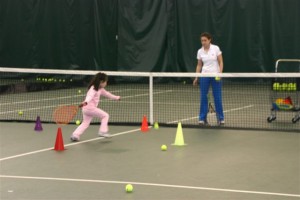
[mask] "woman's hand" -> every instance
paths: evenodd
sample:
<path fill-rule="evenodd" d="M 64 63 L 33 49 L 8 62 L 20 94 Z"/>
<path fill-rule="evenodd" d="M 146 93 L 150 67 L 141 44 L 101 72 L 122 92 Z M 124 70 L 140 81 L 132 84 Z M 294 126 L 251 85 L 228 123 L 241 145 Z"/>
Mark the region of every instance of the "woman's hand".
<path fill-rule="evenodd" d="M 198 83 L 198 78 L 195 78 L 193 82 L 193 84 L 195 87 Z"/>

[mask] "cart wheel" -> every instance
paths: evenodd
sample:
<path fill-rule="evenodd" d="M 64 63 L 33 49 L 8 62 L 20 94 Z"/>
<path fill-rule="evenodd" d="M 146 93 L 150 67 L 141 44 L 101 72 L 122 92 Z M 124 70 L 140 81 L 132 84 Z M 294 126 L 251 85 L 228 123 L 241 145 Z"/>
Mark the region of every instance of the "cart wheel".
<path fill-rule="evenodd" d="M 276 120 L 276 117 L 274 116 L 269 116 L 267 119 L 268 122 L 270 123 L 275 120 Z"/>
<path fill-rule="evenodd" d="M 292 120 L 293 123 L 295 123 L 299 121 L 300 117 L 294 117 Z"/>

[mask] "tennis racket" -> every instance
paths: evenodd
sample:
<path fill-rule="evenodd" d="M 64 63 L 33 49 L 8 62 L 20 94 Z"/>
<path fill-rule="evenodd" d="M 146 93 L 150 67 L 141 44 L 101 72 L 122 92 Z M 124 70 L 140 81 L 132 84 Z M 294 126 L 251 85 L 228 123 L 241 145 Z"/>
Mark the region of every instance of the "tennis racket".
<path fill-rule="evenodd" d="M 211 93 L 209 91 L 208 98 L 208 112 L 211 113 L 216 113 L 216 112 L 213 105 Z"/>
<path fill-rule="evenodd" d="M 217 123 L 216 113 L 212 99 L 212 95 L 210 91 L 209 91 L 207 96 L 208 100 L 208 108 L 207 121 L 209 125 L 217 125 L 218 121 Z"/>
<path fill-rule="evenodd" d="M 53 119 L 56 123 L 57 124 L 61 126 L 61 125 L 65 125 L 70 123 L 76 115 L 80 107 L 81 109 L 82 105 L 77 106 L 75 105 L 64 105 L 56 108 L 53 113 Z"/>

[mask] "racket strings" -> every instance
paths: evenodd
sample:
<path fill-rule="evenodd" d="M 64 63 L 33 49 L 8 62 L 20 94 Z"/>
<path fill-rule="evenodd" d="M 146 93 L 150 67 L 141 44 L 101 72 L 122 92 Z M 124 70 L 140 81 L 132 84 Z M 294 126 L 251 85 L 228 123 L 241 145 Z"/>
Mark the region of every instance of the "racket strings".
<path fill-rule="evenodd" d="M 56 108 L 54 112 L 53 113 L 53 119 L 56 123 L 57 124 L 64 125 L 70 123 L 77 113 L 78 107 L 76 106 L 61 106 L 57 108 Z"/>

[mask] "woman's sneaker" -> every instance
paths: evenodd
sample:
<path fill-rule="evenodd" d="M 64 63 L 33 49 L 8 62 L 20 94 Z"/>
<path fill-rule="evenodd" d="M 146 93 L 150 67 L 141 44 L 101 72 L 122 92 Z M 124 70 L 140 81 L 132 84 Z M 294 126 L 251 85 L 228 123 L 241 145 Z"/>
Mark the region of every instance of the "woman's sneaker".
<path fill-rule="evenodd" d="M 203 120 L 200 120 L 198 121 L 199 125 L 206 126 L 204 125 L 208 125 L 208 122 Z"/>
<path fill-rule="evenodd" d="M 225 126 L 225 120 L 221 120 L 219 123 L 219 125 L 223 126 L 224 124 Z"/>
<path fill-rule="evenodd" d="M 112 137 L 111 134 L 107 133 L 98 132 L 100 133 L 98 134 L 100 137 L 111 138 Z"/>

